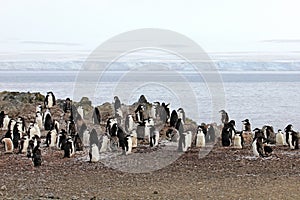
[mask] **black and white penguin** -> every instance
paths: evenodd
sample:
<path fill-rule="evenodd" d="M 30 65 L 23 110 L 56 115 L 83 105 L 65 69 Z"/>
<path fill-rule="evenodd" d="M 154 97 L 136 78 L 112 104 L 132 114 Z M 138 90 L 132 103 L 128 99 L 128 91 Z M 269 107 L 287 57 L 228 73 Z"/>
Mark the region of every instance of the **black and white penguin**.
<path fill-rule="evenodd" d="M 38 135 L 38 133 L 34 127 L 34 122 L 30 122 L 27 130 L 27 134 L 29 137 L 29 139 L 31 139 L 36 135 L 37 135 L 40 137 L 40 134 Z"/>
<path fill-rule="evenodd" d="M 206 143 L 207 143 L 207 142 L 209 139 L 209 137 L 207 133 L 208 131 L 207 127 L 208 127 L 205 123 L 201 123 L 200 127 L 199 125 L 198 128 L 202 128 L 201 129 L 204 135 Z"/>
<path fill-rule="evenodd" d="M 49 147 L 55 147 L 56 145 L 57 137 L 58 133 L 56 129 L 53 129 L 47 133 L 46 140 L 46 146 Z"/>
<path fill-rule="evenodd" d="M 186 139 L 187 137 L 186 142 L 187 148 L 191 148 L 192 147 L 193 139 L 193 135 L 192 131 L 187 131 L 186 134 Z"/>
<path fill-rule="evenodd" d="M 136 119 L 137 122 L 143 122 L 145 118 L 144 115 L 145 109 L 144 105 L 140 104 L 135 111 Z"/>
<path fill-rule="evenodd" d="M 116 137 L 118 133 L 118 128 L 119 128 L 117 123 L 113 124 L 113 126 L 111 127 L 110 136 L 112 137 Z"/>
<path fill-rule="evenodd" d="M 84 147 L 85 146 L 90 146 L 90 133 L 85 123 L 82 123 L 84 124 L 80 127 L 79 131 L 79 135 L 82 141 Z"/>
<path fill-rule="evenodd" d="M 136 148 L 137 146 L 137 131 L 136 130 L 132 130 L 130 135 L 132 140 L 132 148 Z"/>
<path fill-rule="evenodd" d="M 13 129 L 13 139 L 12 139 L 15 150 L 16 149 L 18 148 L 20 139 L 21 139 L 24 133 L 22 130 L 23 126 L 21 122 L 16 122 L 16 123 Z"/>
<path fill-rule="evenodd" d="M 164 101 L 161 106 L 162 106 L 161 118 L 162 122 L 167 123 L 169 121 L 170 117 L 170 111 L 169 104 L 165 104 Z M 182 119 L 181 122 L 182 124 Z"/>
<path fill-rule="evenodd" d="M 41 131 L 43 128 L 43 118 L 41 112 L 36 112 L 35 122 L 37 123 Z"/>
<path fill-rule="evenodd" d="M 26 126 L 25 119 L 24 118 L 19 116 L 20 117 L 18 117 L 16 122 L 20 124 L 19 129 L 20 131 L 24 133 L 25 131 L 26 133 Z"/>
<path fill-rule="evenodd" d="M 20 139 L 19 152 L 20 153 L 26 153 L 28 148 L 30 139 L 29 138 L 27 135 L 25 135 Z"/>
<path fill-rule="evenodd" d="M 0 114 L 0 127 L 1 131 L 3 128 L 4 122 L 3 124 L 5 115 L 4 111 L 1 111 Z"/>
<path fill-rule="evenodd" d="M 10 119 L 10 122 L 9 120 L 7 131 L 5 135 L 5 138 L 10 138 L 12 141 L 13 139 L 14 135 L 13 137 L 13 132 L 16 122 L 14 119 Z"/>
<path fill-rule="evenodd" d="M 214 124 L 208 124 L 207 132 L 206 137 L 206 139 L 205 137 L 207 143 L 212 142 L 214 143 L 215 142 L 216 134 L 215 129 L 213 125 Z"/>
<path fill-rule="evenodd" d="M 114 99 L 114 109 L 116 114 L 117 112 L 118 111 L 116 110 L 121 109 L 121 104 L 120 100 L 118 96 L 115 96 Z"/>
<path fill-rule="evenodd" d="M 70 136 L 74 137 L 76 133 L 76 126 L 74 120 L 69 120 L 67 124 L 67 131 L 68 135 L 72 135 Z"/>
<path fill-rule="evenodd" d="M 138 100 L 138 103 L 141 104 L 148 104 L 148 102 L 145 96 L 143 95 L 141 95 Z"/>
<path fill-rule="evenodd" d="M 262 128 L 263 134 L 264 132 L 264 136 L 267 140 L 267 143 L 270 144 L 275 144 L 276 142 L 276 138 L 273 127 L 268 125 L 266 125 Z"/>
<path fill-rule="evenodd" d="M 114 102 L 115 116 L 118 120 L 118 123 L 121 124 L 122 120 L 120 119 L 123 119 L 123 112 L 122 112 L 120 99 L 116 96 L 114 98 Z"/>
<path fill-rule="evenodd" d="M 39 147 L 39 145 L 35 147 L 34 148 L 32 152 L 32 159 L 34 166 L 34 167 L 38 167 L 41 166 L 42 160 L 42 155 L 41 151 Z"/>
<path fill-rule="evenodd" d="M 277 146 L 284 145 L 284 137 L 285 139 L 284 134 L 281 129 L 279 129 L 276 135 L 276 144 Z"/>
<path fill-rule="evenodd" d="M 35 123 L 31 122 L 29 125 L 27 132 L 27 133 L 29 137 L 29 139 L 31 139 L 36 135 L 40 137 L 41 137 L 41 134 L 40 129 L 37 123 Z"/>
<path fill-rule="evenodd" d="M 226 124 L 224 124 L 224 126 L 222 130 L 221 136 L 222 140 L 222 146 L 229 146 L 233 143 L 233 139 L 236 133 L 235 126 L 235 122 L 236 121 L 232 120 Z"/>
<path fill-rule="evenodd" d="M 152 126 L 150 130 L 150 138 L 149 136 L 150 147 L 154 147 L 158 146 L 159 138 L 159 131 L 155 130 L 154 126 Z"/>
<path fill-rule="evenodd" d="M 72 102 L 70 98 L 66 98 L 63 104 L 63 109 L 64 113 L 68 113 L 67 112 L 71 113 L 72 109 Z"/>
<path fill-rule="evenodd" d="M 84 116 L 84 111 L 82 106 L 78 106 L 77 111 L 77 112 L 81 117 L 83 120 Z"/>
<path fill-rule="evenodd" d="M 132 146 L 133 142 L 132 141 L 132 137 L 129 135 L 128 134 L 125 138 L 125 142 L 124 140 L 125 144 L 125 150 L 124 151 L 125 155 L 128 155 L 132 153 Z"/>
<path fill-rule="evenodd" d="M 228 114 L 225 110 L 222 110 L 218 112 L 221 113 L 221 121 L 224 125 L 228 123 L 229 122 L 229 118 Z"/>
<path fill-rule="evenodd" d="M 118 145 L 113 147 L 115 149 L 119 147 L 121 147 L 124 155 L 125 153 L 126 155 L 126 150 L 129 148 L 128 143 L 128 137 L 130 137 L 129 135 L 127 138 L 127 136 L 121 127 L 120 127 L 116 124 L 114 124 L 112 128 L 112 132 L 111 139 L 117 140 L 116 139 L 117 136 Z M 111 143 L 114 145 L 116 145 L 115 143 Z M 111 141 L 113 142 L 113 140 Z"/>
<path fill-rule="evenodd" d="M 79 135 L 78 133 L 75 135 L 74 142 L 75 151 L 83 151 L 83 145 L 82 140 Z"/>
<path fill-rule="evenodd" d="M 99 141 L 99 152 L 101 153 L 106 152 L 111 150 L 110 147 L 110 139 L 108 134 L 107 133 L 105 134 L 100 136 Z"/>
<path fill-rule="evenodd" d="M 254 138 L 252 145 L 252 150 L 254 155 L 258 157 L 264 157 L 263 142 L 263 137 L 256 137 L 258 138 Z"/>
<path fill-rule="evenodd" d="M 4 144 L 5 149 L 5 153 L 13 153 L 14 147 L 13 143 L 11 139 L 12 138 L 4 138 L 0 141 Z"/>
<path fill-rule="evenodd" d="M 137 138 L 139 140 L 144 140 L 145 136 L 146 123 L 146 119 L 144 122 L 138 122 L 137 129 L 136 128 Z M 151 127 L 147 127 L 148 129 Z"/>
<path fill-rule="evenodd" d="M 50 108 L 54 106 L 55 104 L 56 106 L 56 100 L 54 95 L 53 92 L 47 92 L 47 94 L 45 98 L 44 103 L 45 108 Z"/>
<path fill-rule="evenodd" d="M 243 139 L 242 132 L 236 131 L 236 132 L 233 139 L 233 147 L 237 149 L 242 149 L 243 147 Z"/>
<path fill-rule="evenodd" d="M 255 156 L 261 157 L 265 157 L 269 156 L 272 152 L 273 151 L 271 147 L 267 144 L 267 140 L 264 136 L 264 134 L 262 130 L 257 128 L 256 127 L 253 131 L 255 135 L 255 136 L 252 143 L 252 150 Z"/>
<path fill-rule="evenodd" d="M 253 131 L 254 136 L 253 141 L 254 139 L 254 138 L 263 137 L 264 139 L 264 134 L 262 130 L 258 128 L 255 128 Z"/>
<path fill-rule="evenodd" d="M 41 137 L 41 131 L 39 126 L 36 122 L 35 124 L 34 122 L 33 127 L 35 129 L 36 133 L 37 136 Z"/>
<path fill-rule="evenodd" d="M 133 116 L 130 114 L 128 114 L 125 119 L 125 131 L 127 132 L 131 132 L 132 131 L 134 127 L 134 123 Z"/>
<path fill-rule="evenodd" d="M 149 140 L 151 132 L 151 130 L 153 130 L 155 123 L 154 125 L 154 120 L 151 118 L 146 119 L 144 120 L 145 124 L 144 137 L 144 139 L 148 139 L 149 143 L 150 142 Z"/>
<path fill-rule="evenodd" d="M 92 144 L 90 148 L 89 153 L 90 162 L 98 162 L 99 160 L 99 150 L 98 146 L 94 143 L 95 144 Z"/>
<path fill-rule="evenodd" d="M 242 131 L 245 132 L 251 132 L 251 123 L 250 125 L 249 119 L 246 119 L 242 121 L 243 125 Z"/>
<path fill-rule="evenodd" d="M 93 113 L 93 118 L 92 116 L 93 124 L 98 125 L 100 125 L 101 121 L 101 117 L 99 109 L 96 107 L 95 106 Z"/>
<path fill-rule="evenodd" d="M 158 107 L 160 106 L 159 102 L 154 102 L 151 106 L 150 115 L 153 119 L 157 119 L 158 113 Z"/>
<path fill-rule="evenodd" d="M 184 129 L 183 125 L 181 121 L 181 119 L 178 119 L 175 129 L 177 130 L 179 135 L 178 146 L 178 151 L 183 152 L 185 147 L 187 146 L 186 143 L 187 143 L 186 138 L 186 134 L 184 134 Z"/>
<path fill-rule="evenodd" d="M 293 130 L 293 127 L 290 123 L 285 129 L 286 135 L 286 142 L 289 146 L 291 150 L 298 149 L 299 149 L 299 134 L 297 132 Z"/>
<path fill-rule="evenodd" d="M 95 129 L 92 129 L 91 133 L 90 134 L 90 146 L 89 144 L 90 150 L 89 154 L 90 156 L 90 162 L 97 162 L 99 159 L 99 144 L 98 135 Z"/>
<path fill-rule="evenodd" d="M 63 150 L 64 148 L 65 142 L 66 144 L 67 134 L 66 132 L 63 128 L 58 135 L 57 137 L 57 141 L 56 145 L 58 149 Z"/>
<path fill-rule="evenodd" d="M 44 130 L 48 131 L 51 130 L 52 123 L 52 119 L 51 114 L 49 109 L 47 109 L 44 114 L 43 117 L 44 126 Z"/>
<path fill-rule="evenodd" d="M 98 142 L 99 143 L 98 135 L 95 129 L 92 129 L 91 134 L 90 132 L 89 143 L 90 141 L 89 146 L 92 146 L 92 144 L 97 144 L 95 145 L 99 146 Z"/>
<path fill-rule="evenodd" d="M 123 154 L 126 154 L 126 149 L 127 151 L 129 147 L 128 144 L 129 146 L 128 142 L 128 138 L 124 131 L 123 131 L 121 127 L 118 127 L 117 130 L 117 135 L 119 143 L 119 145 L 122 149 L 123 150 Z M 132 146 L 132 141 L 131 144 Z"/>
<path fill-rule="evenodd" d="M 196 147 L 200 147 L 201 148 L 205 147 L 206 142 L 205 139 L 205 135 L 201 126 L 198 126 L 196 136 Z"/>
<path fill-rule="evenodd" d="M 52 123 L 52 125 L 51 129 L 55 129 L 58 134 L 60 126 L 60 125 L 58 121 L 54 119 Z"/>
<path fill-rule="evenodd" d="M 178 149 L 178 150 L 182 152 L 186 152 L 190 147 L 191 149 L 192 143 L 192 132 L 190 131 L 189 131 L 182 133 L 182 136 L 180 136 L 184 139 L 180 140 L 179 138 Z"/>
<path fill-rule="evenodd" d="M 8 125 L 10 121 L 10 119 L 8 115 L 9 114 L 5 114 L 3 121 L 3 126 L 2 130 L 8 130 Z"/>
<path fill-rule="evenodd" d="M 33 158 L 33 152 L 36 147 L 40 147 L 41 139 L 41 138 L 36 135 L 31 139 L 29 140 L 29 144 L 27 150 L 27 157 L 29 158 Z"/>
<path fill-rule="evenodd" d="M 68 136 L 65 141 L 64 148 L 63 147 L 64 153 L 64 158 L 68 158 L 72 157 L 75 153 L 75 150 L 73 141 L 71 136 Z"/>
<path fill-rule="evenodd" d="M 184 131 L 184 125 L 183 127 L 182 119 L 178 119 L 178 120 L 176 124 L 175 129 L 179 131 L 179 134 L 182 134 Z"/>
<path fill-rule="evenodd" d="M 114 124 L 117 124 L 117 119 L 115 118 L 110 118 L 107 120 L 106 129 L 106 133 L 107 131 L 110 135 L 111 137 L 112 135 L 111 130 Z"/>
<path fill-rule="evenodd" d="M 178 118 L 182 119 L 182 123 L 185 124 L 186 121 L 185 112 L 183 108 L 180 108 L 177 110 Z"/>
<path fill-rule="evenodd" d="M 175 127 L 179 117 L 178 116 L 177 112 L 175 111 L 177 110 L 173 110 L 171 114 L 170 123 L 170 127 Z M 182 122 L 184 121 L 182 120 L 181 120 Z"/>

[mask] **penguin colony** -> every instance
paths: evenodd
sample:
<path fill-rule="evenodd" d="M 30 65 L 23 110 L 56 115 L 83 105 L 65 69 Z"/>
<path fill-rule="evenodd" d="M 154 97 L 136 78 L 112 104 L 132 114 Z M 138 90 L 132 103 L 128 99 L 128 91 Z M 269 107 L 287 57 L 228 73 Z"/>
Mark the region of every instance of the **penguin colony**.
<path fill-rule="evenodd" d="M 24 154 L 31 159 L 34 166 L 37 167 L 42 165 L 42 158 L 43 148 L 54 148 L 63 151 L 63 158 L 75 157 L 76 151 L 83 151 L 85 147 L 89 149 L 88 154 L 90 162 L 98 162 L 100 154 L 109 151 L 121 151 L 123 155 L 129 155 L 140 145 L 149 145 L 149 148 L 157 148 L 163 138 L 171 142 L 176 142 L 178 147 L 178 152 L 185 152 L 192 148 L 205 148 L 206 144 L 216 144 L 218 136 L 220 136 L 222 146 L 240 149 L 245 148 L 247 139 L 251 138 L 250 146 L 254 156 L 265 157 L 272 155 L 274 145 L 283 145 L 287 146 L 292 150 L 299 149 L 299 133 L 294 130 L 291 124 L 287 125 L 282 132 L 280 128 L 276 134 L 272 126 L 266 125 L 260 128 L 251 129 L 250 121 L 246 119 L 242 121 L 243 130 L 238 131 L 234 120 L 230 120 L 228 113 L 224 110 L 220 110 L 222 125 L 201 123 L 196 130 L 185 130 L 186 119 L 184 109 L 180 108 L 170 111 L 169 104 L 157 102 L 152 104 L 147 101 L 144 95 L 141 96 L 133 113 L 123 113 L 120 99 L 116 95 L 114 98 L 114 112 L 106 122 L 102 120 L 100 109 L 95 106 L 90 124 L 98 126 L 105 124 L 105 133 L 98 134 L 95 128 L 89 130 L 84 119 L 84 111 L 82 106 L 75 107 L 69 97 L 65 101 L 63 107 L 64 114 L 61 126 L 58 119 L 53 119 L 51 113 L 51 108 L 57 105 L 53 92 L 48 92 L 44 102 L 44 106 L 38 105 L 35 111 L 35 120 L 27 125 L 22 115 L 12 120 L 3 110 L 0 114 L 0 129 L 6 131 L 1 140 L 6 154 L 14 153 Z M 45 138 L 42 137 L 41 130 L 47 133 Z M 156 127 L 163 127 L 164 133 L 160 130 Z"/>

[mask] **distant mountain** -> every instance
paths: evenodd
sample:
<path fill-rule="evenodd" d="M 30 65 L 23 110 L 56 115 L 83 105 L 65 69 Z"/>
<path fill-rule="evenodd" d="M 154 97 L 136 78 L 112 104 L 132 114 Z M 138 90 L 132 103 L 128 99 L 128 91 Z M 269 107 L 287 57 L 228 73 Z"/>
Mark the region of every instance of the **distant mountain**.
<path fill-rule="evenodd" d="M 247 61 L 233 61 L 218 61 L 214 62 L 214 66 L 220 71 L 300 71 L 300 62 L 291 62 L 287 61 L 283 62 L 269 62 Z M 0 70 L 27 70 L 56 71 L 60 70 L 67 71 L 80 70 L 82 66 L 85 66 L 86 62 L 77 60 L 75 61 L 4 61 L 0 62 Z M 130 63 L 122 62 L 116 62 L 108 66 L 109 71 L 126 71 L 131 69 L 138 70 L 166 70 L 170 69 L 180 71 L 193 71 L 194 67 L 190 63 L 180 62 L 128 62 Z M 202 69 L 207 71 L 211 71 L 211 67 L 208 63 L 202 62 L 204 63 L 199 63 Z M 93 61 L 88 69 L 93 70 L 97 69 L 97 63 Z"/>

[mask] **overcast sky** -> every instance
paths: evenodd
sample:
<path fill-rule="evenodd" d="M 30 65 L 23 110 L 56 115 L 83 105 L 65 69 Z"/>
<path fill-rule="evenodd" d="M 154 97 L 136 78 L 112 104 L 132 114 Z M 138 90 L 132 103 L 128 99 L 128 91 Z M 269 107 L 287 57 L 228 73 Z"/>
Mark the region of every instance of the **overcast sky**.
<path fill-rule="evenodd" d="M 130 0 L 126 1 L 109 0 L 105 1 L 99 0 L 91 1 L 83 0 L 79 1 L 73 0 L 0 0 L 0 53 L 5 53 L 50 52 L 54 51 L 61 52 L 90 52 L 104 41 L 123 32 L 141 28 L 162 28 L 178 32 L 187 36 L 202 46 L 205 51 L 210 52 L 291 52 L 300 50 L 300 28 L 299 24 L 300 14 L 300 1 L 296 0 L 199 0 L 186 0 L 182 1 L 170 0 L 153 0 L 149 1 L 139 0 Z"/>

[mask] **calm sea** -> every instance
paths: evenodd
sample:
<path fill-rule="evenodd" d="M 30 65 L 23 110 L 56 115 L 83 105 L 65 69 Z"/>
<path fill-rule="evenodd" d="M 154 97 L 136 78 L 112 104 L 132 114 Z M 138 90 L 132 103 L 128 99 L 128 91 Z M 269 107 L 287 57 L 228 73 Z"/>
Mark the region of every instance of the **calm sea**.
<path fill-rule="evenodd" d="M 198 122 L 198 123 L 216 121 L 217 110 L 224 109 L 229 113 L 230 118 L 236 120 L 237 128 L 241 129 L 241 121 L 246 118 L 250 119 L 254 127 L 260 127 L 266 124 L 273 125 L 276 131 L 280 128 L 283 129 L 286 125 L 290 123 L 294 124 L 295 129 L 300 130 L 300 72 L 220 72 L 221 83 L 214 80 L 208 80 L 209 84 L 200 76 L 196 74 L 187 72 L 171 75 L 165 72 L 132 72 L 124 75 L 124 72 L 109 72 L 104 75 L 95 81 L 90 81 L 88 77 L 95 76 L 95 72 L 91 72 L 81 73 L 80 76 L 85 78 L 83 82 L 77 80 L 78 72 L 74 71 L 23 71 L 19 72 L 11 71 L 1 71 L 0 76 L 0 90 L 30 92 L 39 92 L 45 95 L 47 91 L 53 91 L 57 98 L 64 99 L 68 97 L 73 98 L 78 101 L 80 96 L 87 96 L 92 100 L 94 105 L 98 105 L 107 102 L 112 102 L 115 95 L 118 95 L 122 102 L 127 104 L 131 104 L 136 101 L 143 93 L 150 102 L 158 101 L 170 103 L 171 109 L 184 108 L 188 116 Z"/>

